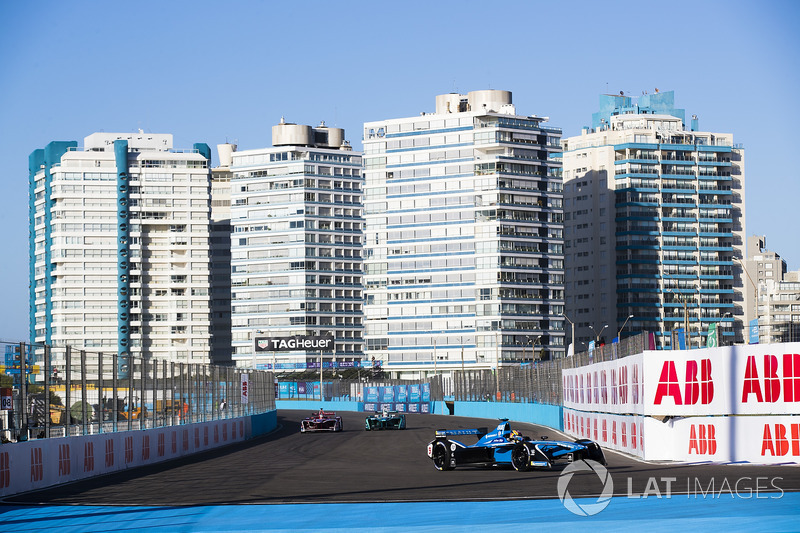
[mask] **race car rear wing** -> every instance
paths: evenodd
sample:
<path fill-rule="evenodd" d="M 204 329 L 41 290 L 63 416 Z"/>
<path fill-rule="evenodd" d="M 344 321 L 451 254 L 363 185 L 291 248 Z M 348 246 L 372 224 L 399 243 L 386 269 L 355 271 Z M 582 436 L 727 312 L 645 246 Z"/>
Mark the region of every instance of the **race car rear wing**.
<path fill-rule="evenodd" d="M 483 428 L 469 429 L 442 430 L 436 430 L 435 437 L 442 437 L 458 435 L 477 435 L 482 436 L 488 433 L 488 428 L 484 427 Z"/>

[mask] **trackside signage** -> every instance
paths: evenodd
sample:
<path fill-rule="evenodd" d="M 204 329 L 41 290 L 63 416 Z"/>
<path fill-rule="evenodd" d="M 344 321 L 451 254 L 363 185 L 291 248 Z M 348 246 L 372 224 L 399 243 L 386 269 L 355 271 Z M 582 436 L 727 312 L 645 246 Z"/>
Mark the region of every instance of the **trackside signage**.
<path fill-rule="evenodd" d="M 255 352 L 290 351 L 325 350 L 332 350 L 334 347 L 334 338 L 331 336 L 312 336 L 296 335 L 298 336 L 278 337 L 255 337 L 254 342 Z"/>
<path fill-rule="evenodd" d="M 683 416 L 800 414 L 800 342 L 769 345 L 750 345 L 684 350 L 649 351 L 635 356 L 574 369 L 565 369 L 562 374 L 564 406 L 583 411 L 661 416 Z"/>
<path fill-rule="evenodd" d="M 632 413 L 643 414 L 645 410 L 643 372 L 643 355 L 639 354 L 621 359 L 599 363 L 575 369 L 565 369 L 562 374 L 563 384 L 563 406 L 576 409 L 614 413 Z"/>
<path fill-rule="evenodd" d="M 650 352 L 644 354 L 645 413 L 652 415 L 715 415 L 800 414 L 800 342 L 770 345 L 750 345 L 692 350 Z"/>
<path fill-rule="evenodd" d="M 643 457 L 648 460 L 707 461 L 745 461 L 759 463 L 800 463 L 800 343 L 769 344 L 668 351 L 648 351 L 638 355 L 563 371 L 564 429 L 570 434 L 595 440 L 603 446 Z"/>

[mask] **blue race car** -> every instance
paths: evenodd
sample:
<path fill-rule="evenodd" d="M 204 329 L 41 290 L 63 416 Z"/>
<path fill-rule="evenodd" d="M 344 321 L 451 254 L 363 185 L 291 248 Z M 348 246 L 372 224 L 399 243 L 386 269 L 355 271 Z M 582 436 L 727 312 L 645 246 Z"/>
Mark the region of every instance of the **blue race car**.
<path fill-rule="evenodd" d="M 435 468 L 441 471 L 451 470 L 458 466 L 494 466 L 509 465 L 518 471 L 527 471 L 533 468 L 551 468 L 555 465 L 583 459 L 590 459 L 606 465 L 606 460 L 602 449 L 596 442 L 586 439 L 571 442 L 563 441 L 539 440 L 535 441 L 523 436 L 517 431 L 511 429 L 507 419 L 502 419 L 494 431 L 488 432 L 487 428 L 451 430 L 437 430 L 434 440 L 429 443 L 427 449 L 428 457 L 433 461 Z M 479 439 L 475 444 L 466 445 L 449 437 L 459 435 L 478 435 Z"/>
<path fill-rule="evenodd" d="M 365 430 L 369 431 L 373 430 L 396 429 L 406 429 L 406 421 L 405 414 L 383 409 L 381 413 L 374 414 L 365 418 Z"/>

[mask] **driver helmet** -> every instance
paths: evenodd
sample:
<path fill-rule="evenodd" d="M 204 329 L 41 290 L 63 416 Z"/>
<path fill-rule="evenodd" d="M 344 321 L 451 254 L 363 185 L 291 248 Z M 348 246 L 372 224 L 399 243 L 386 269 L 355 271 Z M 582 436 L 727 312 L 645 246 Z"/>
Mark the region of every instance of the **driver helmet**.
<path fill-rule="evenodd" d="M 517 441 L 522 440 L 522 435 L 516 430 L 512 430 L 509 434 L 509 440 Z"/>

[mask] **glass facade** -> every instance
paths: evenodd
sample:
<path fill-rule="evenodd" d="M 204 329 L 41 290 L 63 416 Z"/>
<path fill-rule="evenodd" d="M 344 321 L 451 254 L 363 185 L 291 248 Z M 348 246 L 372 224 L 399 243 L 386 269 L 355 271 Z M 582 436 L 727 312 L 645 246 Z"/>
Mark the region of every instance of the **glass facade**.
<path fill-rule="evenodd" d="M 381 361 L 385 369 L 400 377 L 467 368 L 489 368 L 563 356 L 563 213 L 560 162 L 551 160 L 551 154 L 559 151 L 561 130 L 541 125 L 542 119 L 497 113 L 465 111 L 367 123 L 364 132 L 365 169 L 365 335 L 367 355 Z"/>
<path fill-rule="evenodd" d="M 627 96 L 628 113 L 607 113 L 597 131 L 564 140 L 567 264 L 567 314 L 577 323 L 577 343 L 593 341 L 601 323 L 617 328 L 627 322 L 627 332 L 656 332 L 658 347 L 671 347 L 671 330 L 682 328 L 688 332 L 693 347 L 704 346 L 710 324 L 722 322 L 726 345 L 741 339 L 744 301 L 740 272 L 735 262 L 744 256 L 744 156 L 742 148 L 733 144 L 731 135 L 696 131 L 696 117 L 690 131 L 682 124 L 683 109 L 666 115 L 632 105 Z M 589 198 L 592 209 L 579 209 Z M 619 334 L 616 329 L 606 333 L 609 339 Z M 659 94 L 672 102 L 672 92 Z M 598 278 L 608 284 L 598 288 Z M 602 217 L 613 213 L 613 220 Z"/>
<path fill-rule="evenodd" d="M 322 357 L 327 365 L 333 362 L 345 367 L 361 361 L 363 353 L 363 329 L 362 254 L 363 234 L 361 154 L 350 150 L 300 146 L 283 146 L 265 149 L 234 152 L 231 170 L 231 286 L 233 359 L 241 366 L 256 365 L 258 369 L 276 366 L 278 371 L 306 370 Z M 271 352 L 255 357 L 253 336 L 286 337 L 295 335 L 334 336 L 335 348 L 329 351 Z"/>

